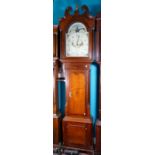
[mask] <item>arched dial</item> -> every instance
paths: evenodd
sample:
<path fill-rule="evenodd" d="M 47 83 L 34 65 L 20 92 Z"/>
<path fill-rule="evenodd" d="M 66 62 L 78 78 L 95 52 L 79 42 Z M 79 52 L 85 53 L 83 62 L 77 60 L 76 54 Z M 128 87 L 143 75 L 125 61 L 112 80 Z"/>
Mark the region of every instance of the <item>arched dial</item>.
<path fill-rule="evenodd" d="M 68 32 L 67 34 L 66 32 L 66 56 L 69 57 L 88 57 L 88 46 L 89 38 L 88 40 L 89 36 L 87 35 L 89 35 L 86 28 L 84 24 L 79 22 L 77 22 L 73 24 L 69 27 Z"/>

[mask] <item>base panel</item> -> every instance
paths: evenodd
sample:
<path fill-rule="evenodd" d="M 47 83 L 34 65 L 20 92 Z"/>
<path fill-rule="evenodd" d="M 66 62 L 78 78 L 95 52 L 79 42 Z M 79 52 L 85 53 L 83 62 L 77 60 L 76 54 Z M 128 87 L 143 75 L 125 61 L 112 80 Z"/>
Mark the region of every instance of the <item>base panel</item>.
<path fill-rule="evenodd" d="M 91 150 L 93 149 L 93 140 L 92 127 L 92 123 L 90 119 L 88 118 L 78 118 L 70 117 L 66 116 L 63 120 L 63 145 L 67 147 L 72 147 L 84 149 Z"/>

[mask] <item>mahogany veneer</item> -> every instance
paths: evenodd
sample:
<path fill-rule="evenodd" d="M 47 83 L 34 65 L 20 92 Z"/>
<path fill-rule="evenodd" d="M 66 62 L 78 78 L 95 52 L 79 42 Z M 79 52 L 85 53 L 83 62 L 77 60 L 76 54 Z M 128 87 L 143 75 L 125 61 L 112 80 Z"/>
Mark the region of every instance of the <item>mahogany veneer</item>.
<path fill-rule="evenodd" d="M 61 125 L 62 119 L 61 118 L 61 114 L 60 113 L 58 114 L 53 114 L 53 144 L 59 144 L 59 143 L 61 139 Z"/>
<path fill-rule="evenodd" d="M 67 148 L 88 150 L 84 153 L 86 153 L 93 150 L 93 130 L 92 121 L 90 115 L 90 64 L 94 61 L 100 65 L 101 61 L 101 16 L 99 15 L 95 18 L 89 15 L 88 7 L 84 5 L 82 8 L 82 13 L 79 13 L 79 9 L 77 7 L 73 14 L 70 14 L 73 8 L 68 7 L 65 12 L 65 17 L 60 20 L 59 26 L 54 26 L 53 31 L 54 32 L 53 41 L 54 73 L 54 101 L 53 110 L 54 144 L 59 144 L 61 137 L 61 132 L 62 132 L 63 142 L 62 147 Z M 89 34 L 88 36 L 89 38 L 88 57 L 67 57 L 66 44 L 65 46 L 66 40 L 66 34 L 71 24 L 79 22 L 84 24 Z M 62 121 L 60 112 L 59 114 L 58 101 L 57 97 L 58 95 L 57 85 L 58 79 L 58 73 L 60 68 L 59 61 L 61 62 L 66 84 L 66 99 L 65 112 L 65 116 Z M 101 109 L 100 92 L 99 94 L 99 115 L 98 119 L 96 123 L 96 140 L 95 151 L 100 154 L 101 148 L 101 120 L 100 113 Z M 58 35 L 60 38 L 60 45 L 58 39 Z M 61 123 L 62 125 L 63 132 L 61 130 Z M 60 55 L 58 53 L 59 48 Z M 60 59 L 58 57 L 60 56 Z"/>
<path fill-rule="evenodd" d="M 68 7 L 65 12 L 65 17 L 60 20 L 59 29 L 60 27 L 60 60 L 63 64 L 64 74 L 65 74 L 66 86 L 66 99 L 65 116 L 63 120 L 63 142 L 64 146 L 79 148 L 88 149 L 92 149 L 92 145 L 93 145 L 92 141 L 93 137 L 92 130 L 92 122 L 90 116 L 90 92 L 89 88 L 90 82 L 90 65 L 94 59 L 93 54 L 94 56 L 94 36 L 95 22 L 95 18 L 89 15 L 89 11 L 87 6 L 85 5 L 81 7 L 83 13 L 81 15 L 79 12 L 78 6 L 74 12 L 74 14 L 70 14 L 71 10 L 72 12 L 72 7 Z M 66 44 L 65 46 L 66 40 L 66 33 L 67 33 L 70 26 L 71 24 L 78 22 L 82 23 L 86 27 L 88 34 L 88 41 L 89 39 L 88 48 L 88 56 L 86 57 L 80 57 L 76 56 L 72 57 L 67 57 L 66 53 Z"/>
<path fill-rule="evenodd" d="M 98 118 L 96 122 L 96 141 L 95 150 L 97 154 L 100 154 L 101 152 L 101 76 L 100 74 L 99 81 L 99 93 L 98 104 L 99 102 L 98 109 Z M 100 73 L 101 71 L 101 14 L 98 14 L 96 18 L 96 30 L 95 34 L 96 34 L 95 51 L 96 55 L 95 57 L 96 61 L 99 65 Z"/>
<path fill-rule="evenodd" d="M 59 111 L 58 104 L 58 78 L 59 66 L 59 62 L 60 64 L 58 57 L 58 26 L 54 25 L 53 28 L 53 46 L 54 44 L 53 49 L 53 143 L 55 144 L 59 144 L 61 137 L 61 115 Z"/>
<path fill-rule="evenodd" d="M 92 149 L 92 123 L 90 119 L 86 119 L 80 118 L 70 117 L 68 116 L 63 119 L 63 133 L 66 133 L 64 134 L 63 135 L 64 145 L 67 146 L 78 147 L 88 149 Z"/>
<path fill-rule="evenodd" d="M 99 120 L 97 120 L 96 125 L 96 144 L 95 151 L 97 152 L 101 152 L 101 121 Z"/>

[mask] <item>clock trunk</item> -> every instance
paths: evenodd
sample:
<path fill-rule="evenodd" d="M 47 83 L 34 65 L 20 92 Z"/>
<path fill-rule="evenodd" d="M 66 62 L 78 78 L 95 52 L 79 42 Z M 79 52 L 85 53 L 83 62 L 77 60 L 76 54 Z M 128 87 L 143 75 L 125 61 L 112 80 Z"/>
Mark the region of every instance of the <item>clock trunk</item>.
<path fill-rule="evenodd" d="M 63 120 L 63 137 L 64 145 L 68 146 L 84 148 L 88 149 L 92 148 L 92 122 L 90 118 L 90 114 L 89 109 L 90 109 L 89 100 L 89 92 L 90 94 L 89 87 L 90 76 L 89 74 L 90 68 L 90 64 L 88 63 L 64 63 L 64 67 L 66 82 L 66 101 L 65 116 Z"/>

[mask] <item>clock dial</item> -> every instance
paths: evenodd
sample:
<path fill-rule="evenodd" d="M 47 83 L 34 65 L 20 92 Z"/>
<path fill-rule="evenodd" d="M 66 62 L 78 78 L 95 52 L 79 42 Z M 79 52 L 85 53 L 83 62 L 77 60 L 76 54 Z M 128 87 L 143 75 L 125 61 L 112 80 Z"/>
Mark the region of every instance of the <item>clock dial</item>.
<path fill-rule="evenodd" d="M 88 57 L 88 50 L 89 38 L 88 40 L 89 36 L 87 35 L 89 35 L 85 26 L 85 25 L 79 22 L 75 22 L 77 23 L 72 24 L 69 29 L 68 32 L 67 34 L 66 32 L 66 56 L 69 57 Z"/>

